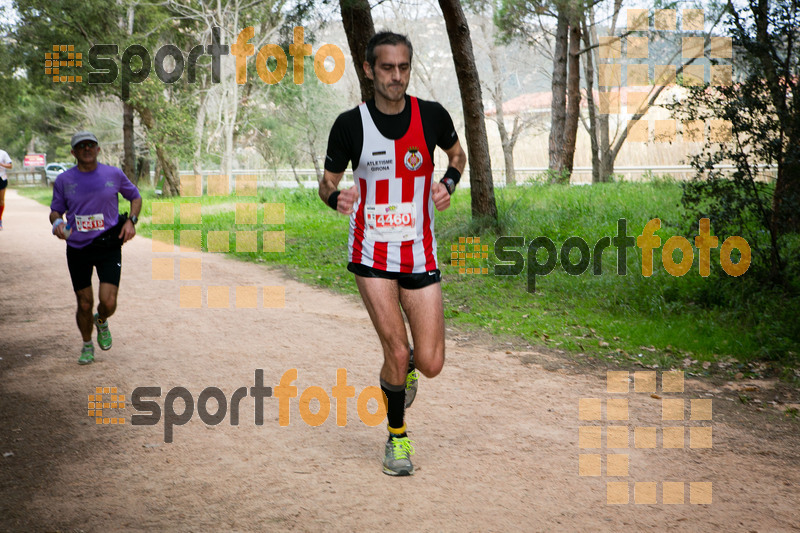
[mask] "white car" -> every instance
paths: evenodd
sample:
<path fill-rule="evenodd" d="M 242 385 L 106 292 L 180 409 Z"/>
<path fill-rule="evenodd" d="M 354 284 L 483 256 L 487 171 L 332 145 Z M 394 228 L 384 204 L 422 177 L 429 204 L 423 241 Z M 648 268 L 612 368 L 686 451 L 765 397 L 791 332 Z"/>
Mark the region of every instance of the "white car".
<path fill-rule="evenodd" d="M 50 186 L 53 184 L 58 175 L 70 168 L 69 164 L 61 163 L 50 163 L 46 165 L 45 170 L 47 182 Z"/>

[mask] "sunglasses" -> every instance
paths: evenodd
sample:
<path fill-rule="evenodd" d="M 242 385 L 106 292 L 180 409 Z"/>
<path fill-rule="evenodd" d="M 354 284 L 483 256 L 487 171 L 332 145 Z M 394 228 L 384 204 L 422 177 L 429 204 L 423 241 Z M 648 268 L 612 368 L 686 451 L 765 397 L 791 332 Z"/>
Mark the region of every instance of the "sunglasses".
<path fill-rule="evenodd" d="M 93 148 L 97 146 L 97 142 L 93 142 L 89 141 L 91 142 L 82 142 L 76 145 L 75 145 L 74 149 L 79 150 L 81 150 L 89 148 Z"/>

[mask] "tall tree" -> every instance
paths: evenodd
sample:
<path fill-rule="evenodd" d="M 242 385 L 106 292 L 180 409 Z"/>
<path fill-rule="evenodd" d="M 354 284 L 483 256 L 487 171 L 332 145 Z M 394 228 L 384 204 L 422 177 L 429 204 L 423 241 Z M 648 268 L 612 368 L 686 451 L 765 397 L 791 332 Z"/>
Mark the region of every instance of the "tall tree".
<path fill-rule="evenodd" d="M 800 72 L 800 4 L 796 1 L 788 3 L 753 0 L 742 10 L 729 3 L 727 28 L 733 37 L 735 67 L 743 74 L 730 85 L 691 87 L 687 99 L 667 106 L 675 117 L 685 122 L 727 121 L 729 130 L 715 131 L 713 124 L 700 152 L 689 159 L 697 172 L 695 179 L 685 185 L 682 201 L 694 220 L 701 216 L 713 219 L 716 233 L 742 236 L 752 251 L 753 289 L 759 291 L 771 286 L 782 286 L 782 297 L 800 290 L 798 263 L 800 242 L 796 239 L 800 230 L 800 149 L 800 90 L 798 79 Z M 718 167 L 722 165 L 733 165 L 733 171 Z M 764 177 L 775 175 L 774 184 Z"/>
<path fill-rule="evenodd" d="M 366 76 L 363 67 L 365 60 L 366 45 L 371 37 L 375 34 L 374 25 L 368 0 L 340 0 L 340 9 L 342 20 L 355 70 L 359 81 L 362 100 L 363 102 L 373 97 L 373 84 Z"/>
<path fill-rule="evenodd" d="M 122 170 L 135 185 L 138 181 L 138 176 L 135 165 L 136 157 L 135 153 L 134 128 L 134 108 L 127 101 L 123 101 L 123 159 Z M 133 35 L 134 11 L 135 6 L 131 4 L 127 6 L 126 15 L 124 19 L 120 21 L 120 25 L 128 36 Z"/>
<path fill-rule="evenodd" d="M 566 159 L 564 142 L 566 133 L 567 77 L 567 62 L 569 27 L 568 15 L 562 8 L 557 14 L 553 60 L 553 66 L 551 84 L 551 126 L 549 138 L 549 167 L 552 172 L 558 175 L 556 179 L 562 179 Z"/>
<path fill-rule="evenodd" d="M 467 141 L 470 175 L 472 219 L 487 220 L 494 225 L 497 221 L 497 210 L 494 193 L 491 167 L 485 123 L 480 81 L 474 57 L 469 27 L 460 3 L 456 0 L 439 0 L 446 26 L 461 95 Z"/>
<path fill-rule="evenodd" d="M 609 113 L 600 113 L 597 101 L 590 112 L 596 114 L 594 127 L 584 122 L 592 140 L 593 182 L 606 182 L 612 179 L 616 159 L 628 137 L 630 127 L 640 120 L 644 119 L 650 109 L 655 106 L 659 97 L 671 82 L 654 79 L 645 99 L 627 122 L 626 127 L 619 127 L 612 133 Z M 618 59 L 601 58 L 599 53 L 600 45 L 596 22 L 594 5 L 589 5 L 584 14 L 587 19 L 584 46 L 580 53 L 586 63 L 584 80 L 587 88 L 599 85 L 598 72 L 592 66 L 613 63 L 619 63 Z M 682 39 L 687 32 L 678 33 L 653 29 L 646 32 L 650 40 L 658 40 L 662 46 L 666 45 L 674 51 L 660 63 L 670 65 L 676 64 L 676 76 L 681 77 L 687 67 L 695 62 L 699 57 L 682 58 Z M 611 48 L 620 47 L 624 38 L 637 32 L 631 30 L 619 31 L 617 27 L 618 19 L 623 4 L 622 0 L 614 0 L 614 6 L 609 22 L 608 36 L 614 40 L 606 44 Z M 708 48 L 712 35 L 722 16 L 722 11 L 715 3 L 704 10 L 711 22 L 709 31 L 697 31 L 693 33 L 704 37 L 704 49 Z M 641 16 L 648 21 L 654 14 L 646 12 Z M 618 87 L 606 87 L 605 91 L 619 91 Z M 660 7 L 674 9 L 676 5 L 668 4 Z"/>
<path fill-rule="evenodd" d="M 494 21 L 497 14 L 497 0 L 491 0 L 486 2 L 478 2 L 474 1 L 467 4 L 478 17 L 478 26 L 482 38 L 474 41 L 479 51 L 484 52 L 490 66 L 491 77 L 481 79 L 483 88 L 491 98 L 494 104 L 495 112 L 487 117 L 496 123 L 503 153 L 505 177 L 505 185 L 510 186 L 516 185 L 516 178 L 514 158 L 514 149 L 522 133 L 541 123 L 539 115 L 516 109 L 513 113 L 513 121 L 510 128 L 506 125 L 505 102 L 505 92 L 504 87 L 509 77 L 519 75 L 516 69 L 509 69 L 509 63 L 504 60 L 504 51 L 499 44 L 498 39 L 499 35 Z"/>
<path fill-rule="evenodd" d="M 75 0 L 13 0 L 13 6 L 19 19 L 12 25 L 4 23 L 9 39 L 1 46 L 8 59 L 3 70 L 11 78 L 20 70 L 25 72 L 25 83 L 4 83 L 10 92 L 15 87 L 22 87 L 31 94 L 20 99 L 21 109 L 7 110 L 18 115 L 7 126 L 13 130 L 14 138 L 26 137 L 23 144 L 28 146 L 35 137 L 36 149 L 58 157 L 68 157 L 68 134 L 58 127 L 61 122 L 70 123 L 70 130 L 80 126 L 69 112 L 69 104 L 97 91 L 98 87 L 76 81 L 54 82 L 51 72 L 45 73 L 45 54 L 53 53 L 53 45 L 73 45 L 75 52 L 86 52 L 91 45 L 101 42 L 122 42 L 125 37 L 117 25 L 124 12 L 124 6 L 93 0 L 82 2 Z M 76 70 L 64 67 L 59 74 L 75 74 Z M 60 59 L 68 60 L 67 54 L 59 51 Z M 109 86 L 101 86 L 102 90 L 109 92 L 114 90 Z"/>
<path fill-rule="evenodd" d="M 762 78 L 769 95 L 769 103 L 775 111 L 778 129 L 775 141 L 774 158 L 778 169 L 772 206 L 772 226 L 777 233 L 796 232 L 800 230 L 800 144 L 800 43 L 800 2 L 793 0 L 786 2 L 777 2 L 766 0 L 752 0 L 748 2 L 746 16 L 729 0 L 727 7 L 736 44 L 742 47 L 746 54 L 747 61 Z"/>
<path fill-rule="evenodd" d="M 283 8 L 286 0 L 252 0 L 242 3 L 237 0 L 229 0 L 210 3 L 198 3 L 187 0 L 175 0 L 167 4 L 173 12 L 201 27 L 206 35 L 216 32 L 217 40 L 230 47 L 230 53 L 234 54 L 237 47 L 242 46 L 238 53 L 245 56 L 255 55 L 265 43 L 271 42 L 284 21 Z M 222 153 L 221 170 L 223 174 L 230 175 L 234 165 L 235 140 L 239 130 L 241 104 L 249 89 L 244 86 L 253 75 L 248 76 L 247 67 L 236 60 L 236 72 L 220 68 L 221 74 L 212 87 L 213 91 L 219 93 L 219 102 L 222 107 L 220 115 L 219 130 L 222 141 Z M 246 33 L 246 28 L 250 28 L 250 33 Z M 311 46 L 306 44 L 306 52 Z M 242 37 L 242 43 L 237 42 Z"/>
<path fill-rule="evenodd" d="M 569 183 L 573 166 L 578 124 L 580 119 L 580 84 L 581 18 L 584 8 L 583 3 L 575 0 L 504 0 L 498 18 L 498 23 L 506 38 L 523 37 L 530 45 L 538 48 L 546 55 L 552 54 L 551 99 L 551 123 L 549 139 L 549 160 L 550 182 Z M 555 19 L 555 31 L 551 34 L 546 19 Z"/>

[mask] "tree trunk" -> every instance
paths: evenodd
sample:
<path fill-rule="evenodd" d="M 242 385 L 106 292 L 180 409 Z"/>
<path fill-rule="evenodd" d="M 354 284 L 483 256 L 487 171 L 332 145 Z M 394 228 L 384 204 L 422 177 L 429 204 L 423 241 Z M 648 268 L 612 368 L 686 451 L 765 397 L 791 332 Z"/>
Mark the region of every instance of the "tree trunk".
<path fill-rule="evenodd" d="M 137 172 L 136 170 L 137 183 L 140 183 L 142 179 L 150 181 L 150 161 L 149 156 L 144 156 L 140 154 L 137 158 Z M 156 184 L 150 183 L 151 186 Z"/>
<path fill-rule="evenodd" d="M 772 200 L 772 228 L 778 235 L 800 231 L 800 217 L 797 210 L 800 206 L 800 165 L 794 162 L 790 165 L 786 164 L 779 170 Z"/>
<path fill-rule="evenodd" d="M 163 148 L 161 143 L 156 145 L 156 151 L 160 166 L 165 178 L 162 192 L 165 197 L 180 196 L 180 183 L 178 173 L 175 164 Z"/>
<path fill-rule="evenodd" d="M 194 139 L 194 144 L 195 148 L 193 156 L 192 165 L 194 174 L 199 176 L 202 181 L 202 167 L 201 162 L 204 128 L 206 113 L 206 103 L 207 91 L 201 90 L 199 94 L 200 101 L 197 110 L 195 118 Z"/>
<path fill-rule="evenodd" d="M 316 152 L 315 145 L 315 138 L 308 129 L 306 132 L 306 138 L 308 143 L 309 149 L 309 154 L 312 160 L 315 171 L 316 176 L 318 183 L 321 183 L 324 175 L 324 171 L 319 163 L 319 159 Z"/>
<path fill-rule="evenodd" d="M 569 34 L 568 29 L 568 19 L 564 9 L 559 6 L 558 11 L 553 62 L 553 71 L 551 85 L 552 100 L 551 105 L 551 128 L 549 140 L 549 167 L 553 174 L 550 179 L 558 178 L 565 169 L 565 148 L 564 144 L 566 124 L 567 59 L 568 40 Z"/>
<path fill-rule="evenodd" d="M 470 167 L 471 207 L 473 219 L 488 218 L 494 225 L 497 221 L 497 211 L 493 187 L 492 175 L 479 77 L 475 63 L 469 27 L 459 0 L 438 0 L 445 20 L 461 96 L 465 125 L 469 163 Z"/>
<path fill-rule="evenodd" d="M 513 144 L 510 138 L 509 133 L 505 125 L 505 119 L 503 107 L 503 76 L 497 60 L 497 51 L 493 44 L 490 40 L 491 36 L 487 35 L 487 41 L 489 41 L 489 54 L 490 64 L 494 81 L 494 89 L 490 91 L 493 99 L 496 110 L 496 121 L 501 142 L 503 152 L 505 167 L 505 182 L 507 186 L 512 186 L 516 184 L 515 177 L 513 159 Z"/>
<path fill-rule="evenodd" d="M 610 127 L 608 114 L 600 114 L 596 116 L 597 129 L 596 133 L 598 158 L 599 162 L 597 172 L 599 182 L 607 182 L 611 181 L 614 160 L 611 156 L 610 139 Z M 600 59 L 598 51 L 599 39 L 597 35 L 595 19 L 593 9 L 589 9 L 589 30 L 592 43 L 595 47 L 590 53 L 598 64 L 608 63 L 608 59 Z M 621 0 L 615 0 L 615 9 L 611 24 L 610 35 L 614 35 L 618 16 L 621 8 Z"/>
<path fill-rule="evenodd" d="M 597 137 L 598 131 L 597 117 L 593 95 L 594 79 L 594 71 L 593 54 L 591 48 L 591 38 L 587 28 L 585 14 L 581 20 L 584 47 L 588 50 L 584 58 L 585 61 L 584 66 L 587 101 L 587 105 L 589 117 L 589 124 L 588 131 L 591 143 L 592 183 L 600 183 L 600 161 L 598 151 L 599 146 Z"/>
<path fill-rule="evenodd" d="M 162 190 L 163 196 L 176 196 L 180 194 L 180 183 L 178 173 L 175 165 L 163 148 L 164 144 L 159 138 L 154 141 L 157 158 L 157 167 L 164 175 L 165 180 Z M 144 107 L 138 107 L 137 110 L 141 118 L 143 124 L 148 131 L 153 131 L 155 128 L 155 121 L 151 109 Z M 156 177 L 156 182 L 158 182 L 159 177 L 157 172 Z"/>
<path fill-rule="evenodd" d="M 800 126 L 797 122 L 799 105 L 797 77 L 790 81 L 785 79 L 783 74 L 790 70 L 788 57 L 782 70 L 776 58 L 780 56 L 773 41 L 774 37 L 769 35 L 770 13 L 770 3 L 766 0 L 758 0 L 757 5 L 751 1 L 750 6 L 756 28 L 756 42 L 747 47 L 757 57 L 764 72 L 767 87 L 781 127 L 782 144 L 788 148 L 783 153 L 783 160 L 778 162 L 778 171 L 772 201 L 772 229 L 777 235 L 800 231 L 800 217 L 798 213 L 800 206 L 800 156 L 797 151 L 800 144 Z M 789 107 L 797 107 L 792 112 Z"/>
<path fill-rule="evenodd" d="M 515 169 L 513 155 L 513 147 L 508 143 L 503 143 L 503 150 L 505 169 L 505 180 L 506 186 L 515 186 L 516 184 Z"/>
<path fill-rule="evenodd" d="M 373 97 L 373 84 L 366 76 L 363 69 L 366 47 L 369 40 L 375 33 L 369 2 L 365 0 L 340 0 L 340 8 L 342 19 L 355 69 L 358 77 L 362 100 L 365 101 Z"/>
<path fill-rule="evenodd" d="M 127 101 L 123 100 L 123 172 L 134 184 L 138 184 L 138 176 L 135 170 L 136 157 L 135 152 L 134 117 L 134 108 Z M 127 35 L 131 36 L 133 32 L 134 14 L 134 6 L 132 4 L 127 8 L 125 20 L 120 20 L 120 26 L 124 28 Z"/>
<path fill-rule="evenodd" d="M 133 181 L 134 184 L 138 184 L 138 176 L 135 171 L 135 155 L 134 132 L 134 108 L 127 102 L 123 100 L 123 145 L 124 149 L 123 160 L 123 171 L 126 176 Z"/>
<path fill-rule="evenodd" d="M 569 34 L 568 84 L 567 118 L 566 116 L 564 143 L 564 182 L 568 183 L 573 169 L 575 146 L 576 148 L 577 131 L 580 115 L 580 59 L 579 55 L 580 49 L 581 31 L 578 23 L 574 22 L 570 25 Z"/>

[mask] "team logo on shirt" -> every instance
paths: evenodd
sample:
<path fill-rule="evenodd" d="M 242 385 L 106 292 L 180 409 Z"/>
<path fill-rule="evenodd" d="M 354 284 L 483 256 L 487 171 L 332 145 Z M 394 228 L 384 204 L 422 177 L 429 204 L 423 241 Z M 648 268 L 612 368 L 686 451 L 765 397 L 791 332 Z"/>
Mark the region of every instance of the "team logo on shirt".
<path fill-rule="evenodd" d="M 418 170 L 421 166 L 423 162 L 422 156 L 417 147 L 411 146 L 408 150 L 404 158 L 405 165 L 409 170 L 414 171 Z"/>

